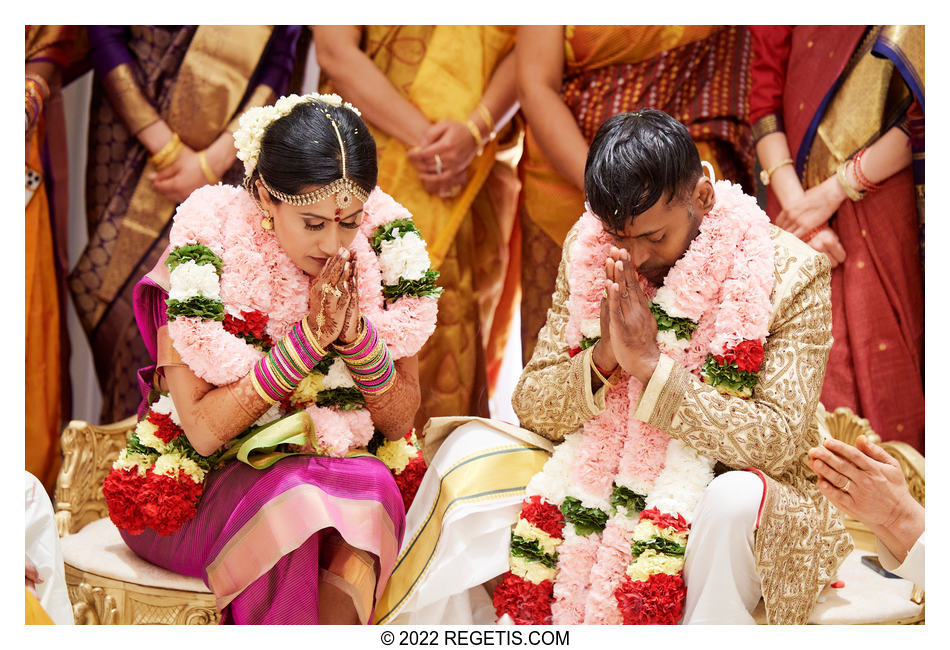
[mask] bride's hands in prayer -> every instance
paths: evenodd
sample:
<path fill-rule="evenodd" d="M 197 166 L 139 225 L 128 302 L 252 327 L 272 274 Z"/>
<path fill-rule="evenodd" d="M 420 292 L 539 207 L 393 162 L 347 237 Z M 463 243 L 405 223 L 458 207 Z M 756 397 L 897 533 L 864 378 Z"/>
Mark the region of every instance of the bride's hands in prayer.
<path fill-rule="evenodd" d="M 606 346 L 624 371 L 640 380 L 645 385 L 653 374 L 659 357 L 659 350 L 656 343 L 657 327 L 648 302 L 639 285 L 637 273 L 627 251 L 613 247 L 605 264 L 607 297 L 606 306 L 602 305 L 602 317 L 601 326 L 602 342 L 606 331 L 608 342 Z M 602 357 L 610 358 L 604 349 Z M 596 348 L 594 363 L 598 362 Z"/>
<path fill-rule="evenodd" d="M 350 304 L 351 287 L 346 284 L 354 263 L 348 250 L 340 248 L 336 254 L 328 260 L 318 276 L 313 279 L 310 286 L 308 324 L 311 330 L 316 336 L 321 347 L 325 350 L 339 337 L 343 329 L 347 310 Z"/>
<path fill-rule="evenodd" d="M 348 273 L 345 274 L 344 285 L 350 298 L 344 314 L 343 323 L 339 337 L 339 341 L 345 345 L 349 345 L 353 343 L 359 335 L 360 331 L 361 312 L 359 304 L 359 296 L 357 280 L 356 260 L 349 261 Z"/>

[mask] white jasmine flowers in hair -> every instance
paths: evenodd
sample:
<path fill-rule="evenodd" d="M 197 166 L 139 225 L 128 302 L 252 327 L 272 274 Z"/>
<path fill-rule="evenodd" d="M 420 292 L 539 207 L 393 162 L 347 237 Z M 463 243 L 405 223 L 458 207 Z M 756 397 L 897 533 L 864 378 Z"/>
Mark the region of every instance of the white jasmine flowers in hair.
<path fill-rule="evenodd" d="M 390 286 L 398 284 L 400 279 L 409 280 L 418 280 L 423 278 L 426 272 L 430 267 L 430 261 L 426 249 L 426 245 L 417 232 L 409 232 L 400 236 L 398 229 L 393 229 L 393 238 L 381 242 L 379 260 L 384 284 Z"/>
<path fill-rule="evenodd" d="M 356 108 L 347 102 L 343 102 L 341 97 L 336 94 L 325 94 L 312 93 L 301 96 L 296 94 L 283 96 L 276 101 L 273 106 L 254 107 L 242 114 L 239 120 L 239 128 L 234 134 L 235 145 L 238 151 L 237 156 L 244 164 L 246 175 L 250 177 L 257 165 L 264 133 L 271 123 L 291 112 L 296 105 L 304 101 L 313 100 L 336 107 L 342 106 L 360 116 L 362 115 Z"/>
<path fill-rule="evenodd" d="M 169 299 L 182 301 L 200 296 L 220 300 L 220 283 L 218 274 L 214 266 L 210 264 L 198 264 L 193 260 L 189 260 L 175 267 L 170 274 L 170 282 Z"/>

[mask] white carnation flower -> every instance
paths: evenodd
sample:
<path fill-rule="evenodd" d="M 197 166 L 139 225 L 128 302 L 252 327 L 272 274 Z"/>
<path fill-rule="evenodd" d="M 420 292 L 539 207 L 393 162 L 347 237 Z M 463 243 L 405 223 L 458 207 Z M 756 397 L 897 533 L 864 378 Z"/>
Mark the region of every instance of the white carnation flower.
<path fill-rule="evenodd" d="M 390 286 L 398 284 L 400 279 L 411 280 L 419 280 L 423 278 L 426 271 L 430 269 L 430 262 L 426 248 L 426 244 L 416 232 L 410 232 L 382 242 L 379 256 L 379 260 L 384 285 Z"/>
<path fill-rule="evenodd" d="M 652 302 L 662 308 L 667 315 L 673 318 L 685 318 L 693 320 L 693 316 L 682 311 L 676 308 L 675 295 L 671 289 L 665 285 L 659 288 Z"/>
<path fill-rule="evenodd" d="M 583 319 L 580 327 L 580 331 L 583 338 L 592 339 L 597 338 L 601 336 L 601 324 L 599 318 L 594 318 L 590 319 Z"/>
<path fill-rule="evenodd" d="M 664 346 L 668 349 L 684 351 L 690 346 L 690 339 L 679 339 L 673 330 L 662 330 L 657 332 L 657 343 Z"/>
<path fill-rule="evenodd" d="M 252 426 L 263 426 L 275 421 L 282 417 L 283 412 L 279 405 L 273 405 L 254 422 Z"/>
<path fill-rule="evenodd" d="M 170 415 L 171 419 L 178 427 L 182 425 L 173 401 L 170 395 L 162 395 L 151 405 L 150 410 L 157 413 Z"/>
<path fill-rule="evenodd" d="M 714 461 L 700 454 L 674 438 L 669 442 L 663 469 L 655 481 L 653 488 L 647 500 L 646 509 L 656 507 L 662 512 L 682 515 L 688 522 L 692 521 L 695 509 L 703 491 L 713 477 Z"/>
<path fill-rule="evenodd" d="M 170 274 L 170 285 L 169 298 L 181 301 L 200 296 L 220 300 L 220 284 L 218 274 L 214 266 L 210 264 L 198 264 L 193 260 L 189 260 L 175 267 Z"/>
<path fill-rule="evenodd" d="M 339 388 L 355 387 L 356 386 L 342 358 L 336 358 L 330 367 L 323 381 L 323 386 L 325 390 L 329 390 Z"/>

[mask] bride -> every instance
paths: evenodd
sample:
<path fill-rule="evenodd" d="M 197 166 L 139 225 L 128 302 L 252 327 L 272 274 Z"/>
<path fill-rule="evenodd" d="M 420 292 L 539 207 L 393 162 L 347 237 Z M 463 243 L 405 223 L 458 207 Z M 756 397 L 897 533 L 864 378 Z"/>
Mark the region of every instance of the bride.
<path fill-rule="evenodd" d="M 416 354 L 435 328 L 438 290 L 423 243 L 407 211 L 377 188 L 376 145 L 358 111 L 335 95 L 289 96 L 243 115 L 235 139 L 246 173 L 244 188 L 219 185 L 197 189 L 177 210 L 170 233 L 170 246 L 157 266 L 135 287 L 135 318 L 156 365 L 139 371 L 144 399 L 138 424 L 103 487 L 112 518 L 129 548 L 148 561 L 179 573 L 202 578 L 214 594 L 223 623 L 368 623 L 390 576 L 401 546 L 406 515 L 422 462 L 411 426 L 420 400 Z"/>

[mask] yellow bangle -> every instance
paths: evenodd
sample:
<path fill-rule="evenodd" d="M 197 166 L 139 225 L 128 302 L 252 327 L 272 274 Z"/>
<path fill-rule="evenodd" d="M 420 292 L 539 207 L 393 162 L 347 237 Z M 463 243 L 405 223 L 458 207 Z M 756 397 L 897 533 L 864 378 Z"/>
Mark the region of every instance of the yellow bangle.
<path fill-rule="evenodd" d="M 272 405 L 280 404 L 279 402 L 270 397 L 263 389 L 258 382 L 256 377 L 254 368 L 252 368 L 248 375 L 250 379 L 252 386 L 257 394 L 268 403 Z"/>
<path fill-rule="evenodd" d="M 161 170 L 169 166 L 175 162 L 179 156 L 184 146 L 180 138 L 177 133 L 172 133 L 170 141 L 155 154 L 150 159 L 156 170 Z"/>
<path fill-rule="evenodd" d="M 490 133 L 489 141 L 494 140 L 496 134 L 493 120 L 490 111 L 480 101 L 476 107 Z"/>
<path fill-rule="evenodd" d="M 482 135 L 476 124 L 470 119 L 468 119 L 465 124 L 466 124 L 476 142 L 477 146 L 477 154 L 478 156 L 482 155 L 483 151 L 482 139 Z"/>
<path fill-rule="evenodd" d="M 593 352 L 589 356 L 589 364 L 591 368 L 595 374 L 605 386 L 612 385 L 610 380 L 604 376 L 601 372 L 597 367 L 593 359 Z"/>
<path fill-rule="evenodd" d="M 205 152 L 203 149 L 199 154 L 199 162 L 202 170 L 209 184 L 215 184 L 218 180 L 211 168 L 206 158 Z"/>
<path fill-rule="evenodd" d="M 846 167 L 849 161 L 848 159 L 839 165 L 836 172 L 837 180 L 844 190 L 849 199 L 853 201 L 859 201 L 864 198 L 865 192 L 862 192 L 852 187 L 846 176 Z"/>
<path fill-rule="evenodd" d="M 310 328 L 308 318 L 304 317 L 302 320 L 302 328 L 307 339 L 316 352 L 322 357 L 327 357 L 328 351 L 322 348 L 317 337 Z"/>

